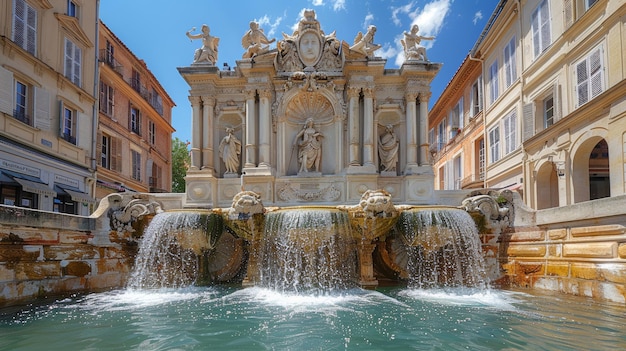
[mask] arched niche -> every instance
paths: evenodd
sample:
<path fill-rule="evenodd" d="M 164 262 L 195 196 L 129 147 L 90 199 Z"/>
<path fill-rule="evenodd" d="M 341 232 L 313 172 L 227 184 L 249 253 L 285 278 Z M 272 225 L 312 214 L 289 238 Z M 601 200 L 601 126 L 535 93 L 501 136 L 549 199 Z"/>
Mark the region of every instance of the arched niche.
<path fill-rule="evenodd" d="M 559 201 L 558 178 L 554 163 L 546 160 L 537 166 L 537 174 L 535 178 L 536 182 L 536 210 L 551 208 L 559 206 Z"/>
<path fill-rule="evenodd" d="M 377 122 L 375 134 L 376 136 L 375 157 L 376 167 L 380 170 L 381 166 L 381 162 L 379 153 L 380 149 L 379 143 L 383 135 L 386 134 L 386 130 L 387 126 L 392 126 L 395 134 L 399 142 L 398 159 L 398 163 L 396 167 L 396 173 L 403 169 L 403 165 L 406 164 L 406 132 L 404 120 L 401 107 L 395 104 L 390 105 L 382 105 L 377 113 L 375 118 Z"/>
<path fill-rule="evenodd" d="M 322 174 L 337 174 L 341 172 L 343 161 L 343 136 L 342 117 L 340 113 L 339 102 L 332 91 L 328 89 L 313 89 L 295 88 L 286 93 L 278 110 L 276 143 L 277 147 L 277 171 L 278 175 L 296 176 L 299 170 L 297 145 L 294 144 L 296 136 L 303 127 L 307 119 L 313 119 L 315 127 L 323 135 L 322 146 L 322 156 L 320 170 Z"/>
<path fill-rule="evenodd" d="M 227 128 L 231 128 L 234 130 L 233 134 L 241 143 L 241 148 L 240 161 L 238 173 L 241 173 L 241 169 L 245 158 L 245 150 L 244 117 L 239 111 L 230 111 L 226 110 L 221 113 L 216 120 L 216 124 L 213 129 L 214 137 L 214 160 L 215 170 L 219 177 L 223 177 L 226 170 L 226 167 L 219 153 L 219 147 L 222 140 L 227 134 Z"/>

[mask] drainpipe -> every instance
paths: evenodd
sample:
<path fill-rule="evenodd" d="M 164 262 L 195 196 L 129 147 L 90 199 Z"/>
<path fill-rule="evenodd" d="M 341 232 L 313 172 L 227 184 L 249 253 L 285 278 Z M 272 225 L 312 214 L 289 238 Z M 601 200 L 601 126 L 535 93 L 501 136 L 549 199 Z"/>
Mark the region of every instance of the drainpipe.
<path fill-rule="evenodd" d="M 91 192 L 94 198 L 96 194 L 97 172 L 96 174 L 97 165 L 97 161 L 96 157 L 97 153 L 97 137 L 99 118 L 98 112 L 99 100 L 99 59 L 98 55 L 99 51 L 99 12 L 100 0 L 96 0 L 96 10 L 95 33 L 96 34 L 95 41 L 95 58 L 94 62 L 95 66 L 94 73 L 94 83 L 93 92 L 95 99 L 93 108 L 92 127 L 92 139 L 91 162 L 91 168 L 93 171 L 93 182 L 91 186 Z"/>

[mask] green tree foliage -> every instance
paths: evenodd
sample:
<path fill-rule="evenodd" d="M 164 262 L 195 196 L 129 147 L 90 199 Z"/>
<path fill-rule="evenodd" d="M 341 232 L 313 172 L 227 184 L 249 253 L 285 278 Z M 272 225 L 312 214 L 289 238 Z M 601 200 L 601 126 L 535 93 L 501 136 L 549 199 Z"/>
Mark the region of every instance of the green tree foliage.
<path fill-rule="evenodd" d="M 184 142 L 176 137 L 172 141 L 172 153 L 171 157 L 172 163 L 172 192 L 177 193 L 181 193 L 185 192 L 185 178 L 187 170 L 190 165 L 190 156 L 188 148 L 189 142 Z"/>

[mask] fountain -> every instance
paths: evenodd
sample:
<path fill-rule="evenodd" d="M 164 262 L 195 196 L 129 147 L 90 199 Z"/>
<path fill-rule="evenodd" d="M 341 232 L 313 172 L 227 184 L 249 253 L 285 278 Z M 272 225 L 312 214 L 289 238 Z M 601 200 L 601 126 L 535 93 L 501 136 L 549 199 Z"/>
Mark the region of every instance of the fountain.
<path fill-rule="evenodd" d="M 71 292 L 77 294 L 15 310 L 0 310 L 0 349 L 202 349 L 209 346 L 219 349 L 414 349 L 607 349 L 626 344 L 623 328 L 624 270 L 626 231 L 620 211 L 626 199 L 609 199 L 611 206 L 582 205 L 575 213 L 529 211 L 518 195 L 509 191 L 434 191 L 434 173 L 429 162 L 428 119 L 429 84 L 442 65 L 409 57 L 398 70 L 384 69 L 384 60 L 374 56 L 375 43 L 363 41 L 363 35 L 351 45 L 323 31 L 314 11 L 306 11 L 296 30 L 277 42 L 276 50 L 254 41 L 233 70 L 221 71 L 210 61 L 200 60 L 178 70 L 190 86 L 194 131 L 185 194 L 112 194 L 103 199 L 95 213 L 88 218 L 41 213 L 0 205 L 0 303 Z M 537 287 L 623 303 L 615 306 L 566 296 L 557 298 L 492 288 L 500 286 Z M 602 213 L 600 220 L 581 218 L 580 213 Z"/>

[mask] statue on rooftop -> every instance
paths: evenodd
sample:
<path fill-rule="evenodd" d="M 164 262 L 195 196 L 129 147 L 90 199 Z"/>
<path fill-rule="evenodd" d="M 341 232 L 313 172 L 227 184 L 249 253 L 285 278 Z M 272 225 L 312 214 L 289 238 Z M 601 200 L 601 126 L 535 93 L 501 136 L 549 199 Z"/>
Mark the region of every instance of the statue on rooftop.
<path fill-rule="evenodd" d="M 375 25 L 370 25 L 365 35 L 361 32 L 358 33 L 354 40 L 354 45 L 351 46 L 350 49 L 361 53 L 369 57 L 377 50 L 381 48 L 381 45 L 373 43 L 375 33 L 377 29 Z"/>
<path fill-rule="evenodd" d="M 215 65 L 216 61 L 217 63 L 219 38 L 210 35 L 210 29 L 208 25 L 203 24 L 201 28 L 201 33 L 195 34 L 190 34 L 197 29 L 194 27 L 189 31 L 186 32 L 187 37 L 191 40 L 198 39 L 202 39 L 202 47 L 196 50 L 194 55 L 194 59 L 193 63 L 209 63 Z"/>
<path fill-rule="evenodd" d="M 401 42 L 404 48 L 405 58 L 407 60 L 418 60 L 429 61 L 426 55 L 426 50 L 424 46 L 419 45 L 422 40 L 432 40 L 436 37 L 429 37 L 418 35 L 419 28 L 417 24 L 416 24 L 411 27 L 410 33 L 405 31 L 404 33 L 404 38 Z"/>
<path fill-rule="evenodd" d="M 242 38 L 242 47 L 247 51 L 243 54 L 243 58 L 252 58 L 258 55 L 265 53 L 269 50 L 269 44 L 273 43 L 276 39 L 269 40 L 264 33 L 263 29 L 259 28 L 259 23 L 257 22 L 251 21 L 249 25 L 250 29 L 246 32 Z"/>

